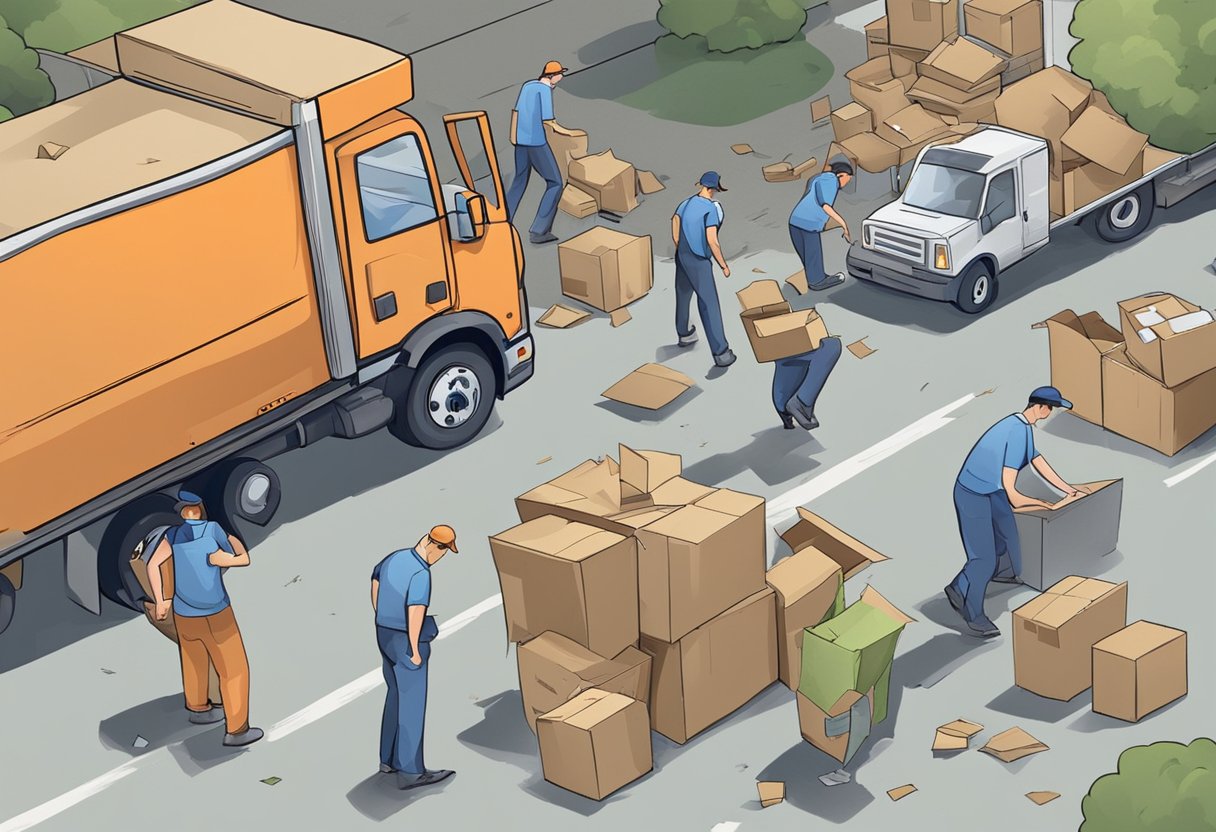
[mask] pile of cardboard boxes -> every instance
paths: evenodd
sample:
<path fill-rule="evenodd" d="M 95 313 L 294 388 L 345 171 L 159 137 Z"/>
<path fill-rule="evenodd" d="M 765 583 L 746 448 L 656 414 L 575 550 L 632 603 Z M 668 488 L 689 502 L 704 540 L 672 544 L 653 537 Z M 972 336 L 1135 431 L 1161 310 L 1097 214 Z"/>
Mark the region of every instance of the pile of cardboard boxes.
<path fill-rule="evenodd" d="M 559 209 L 579 219 L 605 210 L 622 216 L 638 206 L 638 193 L 648 194 L 663 190 L 664 186 L 652 172 L 636 169 L 631 163 L 616 158 L 611 149 L 595 154 L 588 154 L 589 141 L 587 131 L 556 126 L 552 123 L 545 123 L 547 141 L 555 155 L 565 185 L 559 203 Z"/>
<path fill-rule="evenodd" d="M 1149 294 L 1118 303 L 1121 330 L 1110 326 L 1097 311 L 1079 315 L 1068 309 L 1035 326 L 1048 329 L 1052 383 L 1074 402 L 1073 414 L 1171 457 L 1216 425 L 1216 322 L 1210 312 L 1172 294 Z"/>
<path fill-rule="evenodd" d="M 524 717 L 538 736 L 543 772 L 548 781 L 597 800 L 643 775 L 651 769 L 650 728 L 681 745 L 745 704 L 779 678 L 828 713 L 851 688 L 875 701 L 869 713 L 881 720 L 895 638 L 905 619 L 873 592 L 858 603 L 878 613 L 843 609 L 843 580 L 886 558 L 808 511 L 783 536 L 795 553 L 767 573 L 765 501 L 759 497 L 684 479 L 679 455 L 619 447 L 620 459 L 589 460 L 515 499 L 521 524 L 489 538 L 502 592 L 508 639 L 516 644 Z M 822 721 L 805 730 L 833 748 L 839 733 L 826 733 Z M 822 679 L 805 659 L 808 641 L 816 642 L 813 666 L 823 668 Z M 867 649 L 862 675 L 850 669 Z M 886 615 L 893 623 L 885 628 L 876 622 Z"/>
<path fill-rule="evenodd" d="M 953 142 L 989 123 L 1041 137 L 1049 143 L 1050 209 L 1054 219 L 1075 212 L 1178 156 L 1148 145 L 1147 135 L 1134 131 L 1090 83 L 1057 67 L 1044 68 L 1042 8 L 1040 0 L 968 0 L 963 7 L 965 37 L 958 32 L 958 0 L 886 0 L 887 16 L 866 26 L 867 61 L 846 74 L 854 102 L 832 113 L 835 142 L 829 152 L 829 160 L 843 155 L 864 171 L 875 173 L 913 161 L 924 146 Z"/>

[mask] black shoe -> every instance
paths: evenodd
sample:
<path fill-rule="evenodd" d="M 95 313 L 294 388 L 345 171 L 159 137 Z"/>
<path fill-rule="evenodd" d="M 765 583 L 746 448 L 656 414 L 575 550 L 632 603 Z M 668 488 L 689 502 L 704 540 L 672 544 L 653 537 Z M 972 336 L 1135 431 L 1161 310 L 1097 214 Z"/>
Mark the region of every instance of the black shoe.
<path fill-rule="evenodd" d="M 550 243 L 558 241 L 559 238 L 555 235 L 551 233 L 547 233 L 543 234 L 530 234 L 530 242 L 535 245 L 538 245 Z"/>
<path fill-rule="evenodd" d="M 234 747 L 241 747 L 253 744 L 263 738 L 264 734 L 261 728 L 251 727 L 239 733 L 226 733 L 223 742 L 223 746 Z"/>
<path fill-rule="evenodd" d="M 822 291 L 845 283 L 845 274 L 842 272 L 826 277 L 823 281 L 807 286 L 812 291 Z"/>
<path fill-rule="evenodd" d="M 1017 575 L 1011 575 L 1007 576 L 994 576 L 991 580 L 996 583 L 1015 585 L 1021 585 L 1025 582 Z"/>
<path fill-rule="evenodd" d="M 451 770 L 429 770 L 422 774 L 414 775 L 398 772 L 397 783 L 399 789 L 405 790 L 433 785 L 446 779 L 455 773 Z"/>
<path fill-rule="evenodd" d="M 982 614 L 973 620 L 967 622 L 968 627 L 972 633 L 985 638 L 991 638 L 1000 636 L 1000 630 L 987 616 Z"/>
<path fill-rule="evenodd" d="M 787 412 L 778 413 L 782 421 L 783 428 L 787 430 L 793 430 L 795 427 L 793 416 Z"/>
<path fill-rule="evenodd" d="M 945 587 L 944 592 L 954 610 L 965 619 L 965 602 L 963 597 L 952 584 Z"/>
<path fill-rule="evenodd" d="M 794 420 L 804 429 L 808 431 L 816 429 L 820 426 L 819 422 L 815 416 L 796 396 L 787 405 L 789 412 Z"/>

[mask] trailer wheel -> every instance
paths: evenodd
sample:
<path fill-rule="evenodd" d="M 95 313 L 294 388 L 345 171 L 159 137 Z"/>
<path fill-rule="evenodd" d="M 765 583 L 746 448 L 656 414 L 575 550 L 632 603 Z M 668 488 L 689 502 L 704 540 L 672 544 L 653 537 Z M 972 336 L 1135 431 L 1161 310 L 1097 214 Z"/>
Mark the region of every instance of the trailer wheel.
<path fill-rule="evenodd" d="M 1155 193 L 1151 180 L 1133 191 L 1111 202 L 1095 212 L 1095 229 L 1100 238 L 1109 243 L 1121 243 L 1132 239 L 1146 230 L 1151 221 L 1155 205 Z"/>
<path fill-rule="evenodd" d="M 394 416 L 388 427 L 391 433 L 408 444 L 434 450 L 448 450 L 464 444 L 476 437 L 489 419 L 494 406 L 496 383 L 494 372 L 485 355 L 474 345 L 457 344 L 442 348 L 424 359 L 414 374 L 407 391 L 394 402 Z"/>
<path fill-rule="evenodd" d="M 130 567 L 130 562 L 143 554 L 143 544 L 156 530 L 180 523 L 180 516 L 174 511 L 175 499 L 163 494 L 152 494 L 125 507 L 116 514 L 107 527 L 98 550 L 98 577 L 100 590 L 107 599 L 128 608 L 142 613 L 144 594 Z"/>
<path fill-rule="evenodd" d="M 11 581 L 4 575 L 0 573 L 0 635 L 5 631 L 13 619 L 15 613 L 16 591 Z"/>
<path fill-rule="evenodd" d="M 281 485 L 277 474 L 266 464 L 252 458 L 242 458 L 229 461 L 219 466 L 209 476 L 207 485 L 202 493 L 206 507 L 212 519 L 220 521 L 230 533 L 235 533 L 233 520 L 239 518 L 265 527 L 277 512 L 281 499 Z"/>
<path fill-rule="evenodd" d="M 959 283 L 959 291 L 955 304 L 963 311 L 970 314 L 978 314 L 984 311 L 995 301 L 998 291 L 998 284 L 996 276 L 985 261 L 981 260 L 972 264 L 965 270 Z"/>

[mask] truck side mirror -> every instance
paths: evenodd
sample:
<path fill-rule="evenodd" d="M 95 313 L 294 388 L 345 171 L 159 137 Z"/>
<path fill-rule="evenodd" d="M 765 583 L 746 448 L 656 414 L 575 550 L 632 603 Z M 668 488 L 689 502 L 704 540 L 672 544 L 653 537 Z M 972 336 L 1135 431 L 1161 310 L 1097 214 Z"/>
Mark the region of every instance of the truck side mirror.
<path fill-rule="evenodd" d="M 454 239 L 461 242 L 475 242 L 485 236 L 488 224 L 488 212 L 484 195 L 471 191 L 464 191 L 456 196 L 455 201 L 456 222 L 454 232 Z"/>

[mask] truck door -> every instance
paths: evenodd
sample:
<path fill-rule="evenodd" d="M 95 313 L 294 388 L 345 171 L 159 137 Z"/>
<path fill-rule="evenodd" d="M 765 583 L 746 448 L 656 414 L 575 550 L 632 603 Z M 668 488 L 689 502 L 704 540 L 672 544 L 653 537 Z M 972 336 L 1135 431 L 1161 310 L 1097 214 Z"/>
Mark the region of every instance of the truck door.
<path fill-rule="evenodd" d="M 398 119 L 353 138 L 336 150 L 341 190 L 341 208 L 354 301 L 354 317 L 357 354 L 362 360 L 395 347 L 421 322 L 452 307 L 454 299 L 451 256 L 441 194 L 433 170 L 432 158 L 423 132 L 412 120 Z"/>
<path fill-rule="evenodd" d="M 1023 251 L 1022 223 L 1017 199 L 1016 170 L 1011 168 L 992 176 L 988 181 L 981 217 L 981 227 L 985 248 L 997 257 L 999 268 L 1003 268 L 1021 259 Z"/>
<path fill-rule="evenodd" d="M 1048 153 L 1045 148 L 1023 158 L 1020 164 L 1021 170 L 1022 218 L 1023 248 L 1029 250 L 1048 239 L 1049 228 Z"/>
<path fill-rule="evenodd" d="M 527 312 L 521 289 L 523 263 L 514 239 L 514 230 L 507 220 L 503 187 L 486 112 L 470 112 L 446 115 L 443 120 L 463 184 L 444 185 L 445 198 L 455 204 L 450 208 L 453 257 L 461 308 L 481 311 L 495 318 L 509 340 L 521 330 Z"/>

